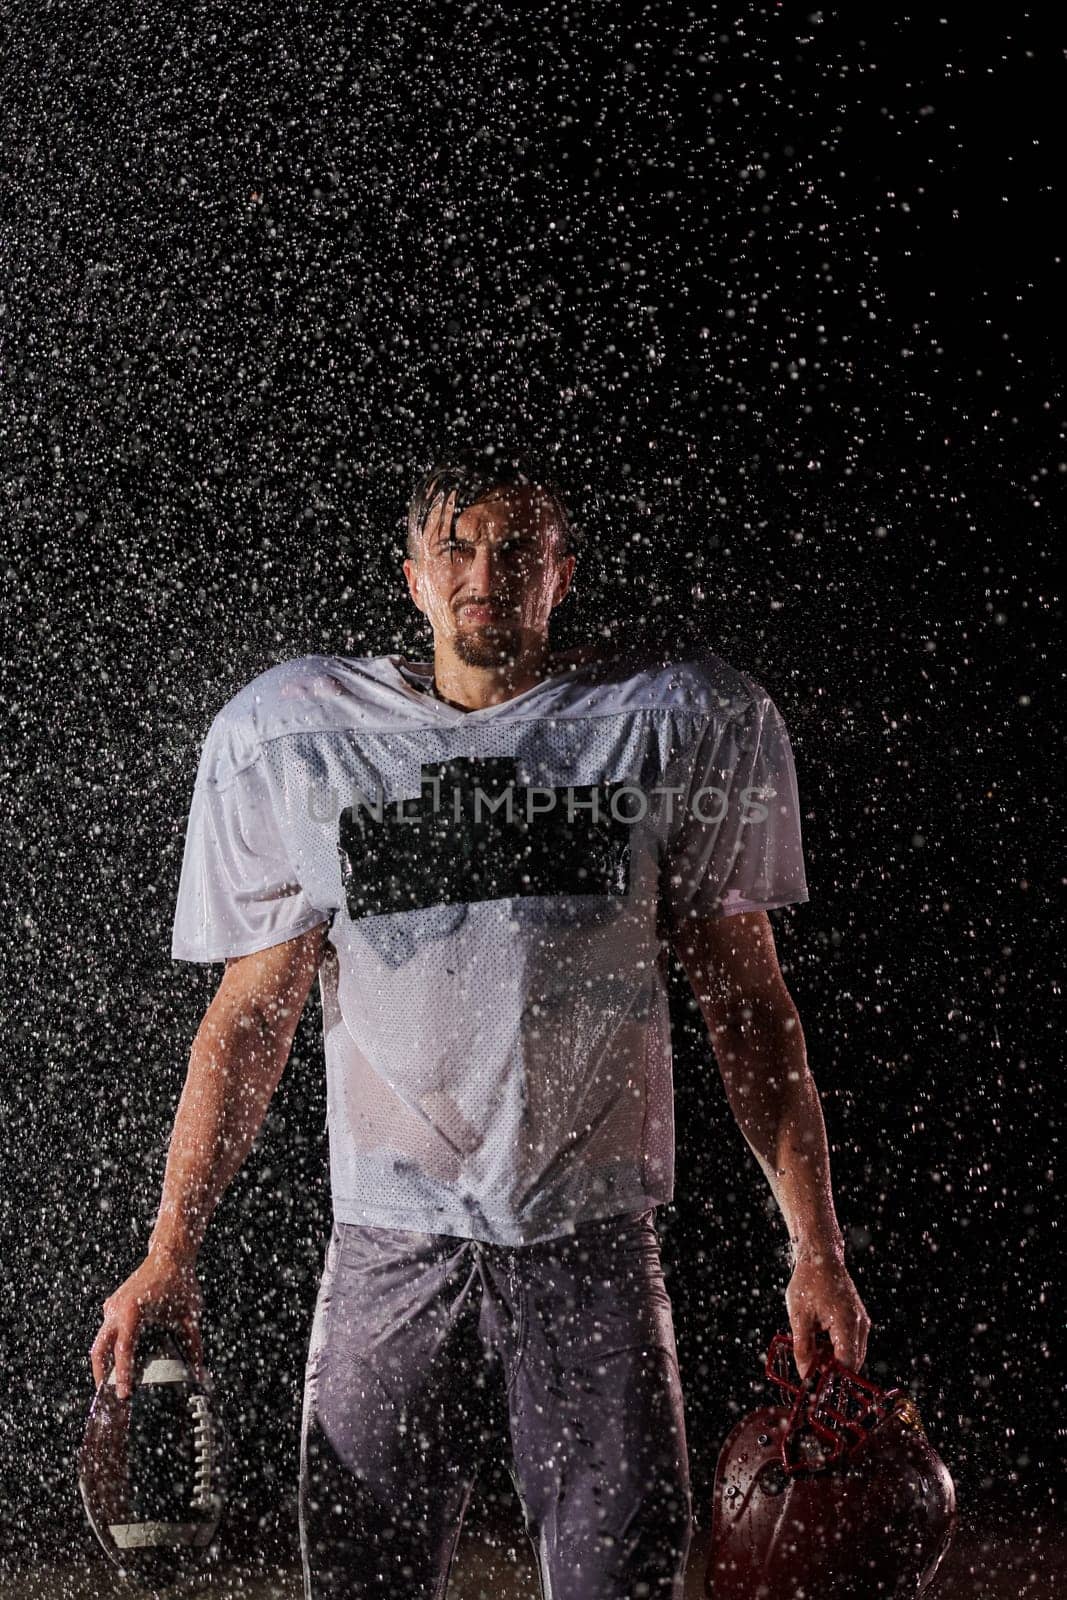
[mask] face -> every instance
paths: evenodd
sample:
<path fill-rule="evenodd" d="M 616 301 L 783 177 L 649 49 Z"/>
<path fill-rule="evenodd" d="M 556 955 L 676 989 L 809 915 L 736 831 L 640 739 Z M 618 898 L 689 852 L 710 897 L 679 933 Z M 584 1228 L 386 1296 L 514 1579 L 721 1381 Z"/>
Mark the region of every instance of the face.
<path fill-rule="evenodd" d="M 430 508 L 418 561 L 405 560 L 404 570 L 413 600 L 432 625 L 436 645 L 444 641 L 466 665 L 485 667 L 504 665 L 546 638 L 550 613 L 568 591 L 576 557 L 557 555 L 559 535 L 552 513 L 534 489 L 511 487 L 494 492 L 462 512 L 448 538 L 454 496 Z"/>

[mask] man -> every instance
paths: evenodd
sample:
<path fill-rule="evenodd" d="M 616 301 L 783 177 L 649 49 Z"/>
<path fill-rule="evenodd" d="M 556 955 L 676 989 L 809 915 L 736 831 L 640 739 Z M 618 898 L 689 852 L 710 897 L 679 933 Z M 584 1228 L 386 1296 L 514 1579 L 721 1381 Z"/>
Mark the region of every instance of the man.
<path fill-rule="evenodd" d="M 546 1597 L 568 1600 L 680 1595 L 693 1523 L 681 1388 L 653 1213 L 673 1196 L 673 1112 L 665 964 L 668 944 L 678 953 L 705 1016 L 730 1103 L 788 1224 L 795 1264 L 785 1298 L 803 1372 L 822 1328 L 849 1367 L 863 1363 L 869 1322 L 847 1270 L 832 1200 L 824 1126 L 795 1008 L 779 971 L 767 909 L 807 899 L 792 754 L 783 720 L 760 686 L 707 651 L 667 664 L 591 651 L 550 652 L 549 617 L 568 592 L 577 560 L 560 491 L 527 460 L 489 452 L 438 465 L 421 481 L 410 506 L 405 579 L 434 634 L 433 669 L 395 657 L 305 657 L 262 673 L 218 713 L 205 743 L 193 796 L 174 931 L 175 958 L 227 963 L 195 1041 L 169 1151 L 162 1201 L 146 1260 L 109 1300 L 91 1359 L 98 1383 L 112 1360 L 123 1392 L 140 1323 L 169 1321 L 201 1352 L 195 1261 L 214 1206 L 248 1152 L 284 1066 L 315 973 L 323 1004 L 334 1217 L 307 1363 L 300 1475 L 301 1542 L 306 1597 L 444 1597 L 463 1514 L 487 1441 L 504 1438 Z"/>

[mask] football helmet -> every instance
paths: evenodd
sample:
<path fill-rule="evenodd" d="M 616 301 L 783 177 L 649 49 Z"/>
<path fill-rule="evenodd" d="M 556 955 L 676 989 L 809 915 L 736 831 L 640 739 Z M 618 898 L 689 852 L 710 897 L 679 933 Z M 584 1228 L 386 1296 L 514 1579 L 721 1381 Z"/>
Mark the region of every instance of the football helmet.
<path fill-rule="evenodd" d="M 824 1334 L 805 1380 L 796 1378 L 792 1336 L 780 1333 L 771 1340 L 765 1375 L 789 1396 L 788 1402 L 757 1409 L 734 1426 L 719 1455 L 714 1485 L 712 1540 L 704 1593 L 715 1600 L 875 1600 L 879 1597 L 919 1596 L 929 1586 L 950 1544 L 956 1522 L 955 1490 L 950 1474 L 926 1435 L 913 1399 L 901 1388 L 882 1389 L 836 1361 Z"/>
<path fill-rule="evenodd" d="M 177 1579 L 203 1564 L 217 1533 L 224 1507 L 223 1473 L 226 1445 L 209 1375 L 201 1383 L 177 1337 L 165 1329 L 146 1325 L 139 1335 L 129 1398 L 118 1398 L 113 1370 L 100 1386 L 92 1403 L 78 1462 L 79 1487 L 90 1525 L 110 1560 L 124 1575 L 153 1590 Z"/>

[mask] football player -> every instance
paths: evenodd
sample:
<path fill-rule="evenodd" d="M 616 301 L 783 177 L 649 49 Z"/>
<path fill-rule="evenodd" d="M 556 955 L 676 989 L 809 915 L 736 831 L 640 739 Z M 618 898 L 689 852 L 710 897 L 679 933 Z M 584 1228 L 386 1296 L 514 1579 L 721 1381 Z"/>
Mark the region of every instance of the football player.
<path fill-rule="evenodd" d="M 784 720 L 762 686 L 706 648 L 664 656 L 626 645 L 553 653 L 548 626 L 576 571 L 576 536 L 559 487 L 528 457 L 486 449 L 436 464 L 417 485 L 409 510 L 404 578 L 433 635 L 432 663 L 392 656 L 304 656 L 264 671 L 219 710 L 203 747 L 192 798 L 173 935 L 174 958 L 226 965 L 196 1037 L 172 1135 L 160 1208 L 145 1261 L 109 1299 L 91 1358 L 97 1382 L 114 1362 L 121 1394 L 141 1323 L 171 1322 L 199 1354 L 198 1254 L 214 1207 L 248 1153 L 283 1070 L 302 1008 L 317 975 L 323 1013 L 333 1218 L 307 1359 L 300 1467 L 300 1532 L 306 1596 L 443 1597 L 467 1501 L 486 1448 L 502 1440 L 546 1593 L 559 1600 L 682 1594 L 692 1515 L 681 1384 L 654 1212 L 674 1196 L 674 1134 L 666 955 L 676 951 L 704 1016 L 730 1105 L 781 1210 L 794 1250 L 786 1301 L 799 1371 L 807 1372 L 821 1330 L 850 1369 L 862 1365 L 870 1321 L 849 1274 L 834 1208 L 823 1119 L 796 1009 L 779 969 L 768 910 L 807 900 L 794 763 Z"/>

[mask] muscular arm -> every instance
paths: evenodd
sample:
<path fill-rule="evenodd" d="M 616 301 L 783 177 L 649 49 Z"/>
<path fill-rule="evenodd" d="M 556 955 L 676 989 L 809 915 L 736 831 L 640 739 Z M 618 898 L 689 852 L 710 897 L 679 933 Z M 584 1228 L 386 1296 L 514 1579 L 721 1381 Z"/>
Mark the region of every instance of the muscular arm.
<path fill-rule="evenodd" d="M 141 1325 L 161 1322 L 183 1334 L 196 1365 L 201 1365 L 200 1294 L 196 1276 L 196 1258 L 215 1207 L 250 1150 L 289 1055 L 296 1028 L 323 953 L 327 928 L 323 925 L 262 952 L 228 961 L 221 984 L 196 1034 L 170 1140 L 160 1208 L 145 1260 L 104 1303 L 104 1319 L 90 1354 L 95 1383 L 102 1383 L 113 1356 L 118 1396 L 129 1393 L 135 1347 Z"/>
<path fill-rule="evenodd" d="M 706 1021 L 731 1111 L 765 1175 L 787 1225 L 794 1255 L 842 1255 L 843 1243 L 834 1209 L 825 1128 L 818 1094 L 807 1063 L 804 1037 L 797 1009 L 781 975 L 767 913 L 755 912 L 693 922 L 676 938 L 675 947 Z"/>
<path fill-rule="evenodd" d="M 788 1228 L 795 1272 L 787 1296 L 796 1336 L 798 1365 L 803 1372 L 815 1349 L 809 1339 L 821 1325 L 831 1333 L 838 1357 L 855 1369 L 863 1362 L 869 1320 L 844 1267 L 844 1244 L 834 1207 L 825 1127 L 818 1093 L 807 1063 L 803 1032 L 795 1005 L 782 977 L 767 913 L 755 912 L 687 922 L 673 943 L 705 1019 L 731 1110 L 767 1180 Z"/>
<path fill-rule="evenodd" d="M 326 927 L 322 924 L 306 934 L 255 954 L 228 960 L 222 982 L 201 1023 L 192 1046 L 187 1077 L 178 1106 L 168 1153 L 160 1209 L 150 1242 L 150 1250 L 165 1250 L 182 1260 L 195 1260 L 215 1206 L 246 1158 L 286 1065 L 295 1032 L 322 956 Z"/>

